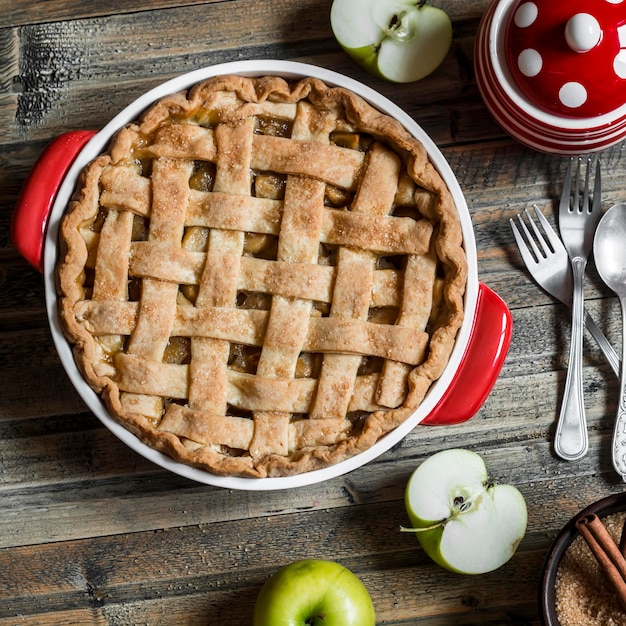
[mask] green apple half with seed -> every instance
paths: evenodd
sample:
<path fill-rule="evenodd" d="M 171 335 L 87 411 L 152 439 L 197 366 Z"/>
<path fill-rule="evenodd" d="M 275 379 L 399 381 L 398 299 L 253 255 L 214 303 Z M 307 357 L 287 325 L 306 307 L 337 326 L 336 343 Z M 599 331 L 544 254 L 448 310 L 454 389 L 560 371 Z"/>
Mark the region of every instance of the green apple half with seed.
<path fill-rule="evenodd" d="M 524 498 L 518 489 L 511 485 L 497 484 L 489 479 L 484 460 L 477 454 L 467 449 L 450 449 L 435 454 L 422 463 L 414 472 L 408 481 L 405 492 L 405 505 L 413 528 L 402 530 L 415 531 L 423 549 L 435 562 L 452 571 L 468 574 L 479 574 L 497 569 L 512 557 L 525 534 L 527 525 L 527 508 Z"/>
<path fill-rule="evenodd" d="M 452 39 L 452 26 L 449 16 L 440 8 L 425 4 L 423 0 L 334 0 L 330 12 L 331 27 L 338 42 L 344 50 L 366 69 L 378 77 L 395 82 L 404 83 L 419 80 L 434 71 L 444 59 L 450 47 Z"/>
<path fill-rule="evenodd" d="M 253 626 L 375 626 L 375 610 L 369 593 L 359 578 L 347 568 L 333 561 L 317 559 L 306 559 L 294 562 L 284 567 L 271 576 L 261 589 L 255 604 Z"/>

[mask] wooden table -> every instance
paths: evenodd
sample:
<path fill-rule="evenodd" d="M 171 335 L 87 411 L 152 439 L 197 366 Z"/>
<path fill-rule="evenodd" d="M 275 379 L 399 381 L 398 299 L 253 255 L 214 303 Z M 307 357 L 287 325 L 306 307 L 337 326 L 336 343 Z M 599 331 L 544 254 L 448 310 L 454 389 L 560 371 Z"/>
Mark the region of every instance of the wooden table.
<path fill-rule="evenodd" d="M 129 4 L 115 2 L 0 0 L 0 606 L 0 624 L 219 624 L 223 626 L 249 624 L 256 595 L 267 576 L 286 563 L 305 557 L 336 559 L 357 573 L 371 592 L 380 624 L 536 624 L 539 573 L 549 545 L 562 525 L 584 505 L 624 489 L 612 469 L 609 451 L 618 390 L 617 379 L 587 334 L 585 343 L 584 384 L 591 451 L 583 460 L 567 464 L 553 456 L 552 437 L 566 373 L 569 332 L 569 312 L 530 281 L 515 247 L 508 219 L 535 202 L 552 214 L 564 172 L 563 159 L 530 151 L 506 136 L 493 121 L 479 97 L 473 73 L 473 39 L 488 0 L 439 0 L 454 20 L 455 37 L 447 60 L 433 75 L 414 85 L 392 85 L 367 75 L 337 46 L 328 23 L 330 0 L 145 0 Z M 504 299 L 513 314 L 514 334 L 508 357 L 490 397 L 472 420 L 454 427 L 417 427 L 399 445 L 366 466 L 328 482 L 281 492 L 232 491 L 198 484 L 162 470 L 127 448 L 89 413 L 67 379 L 51 341 L 44 306 L 42 277 L 15 252 L 9 237 L 10 218 L 19 189 L 45 144 L 65 130 L 102 127 L 114 114 L 150 87 L 189 70 L 227 60 L 278 58 L 308 62 L 336 70 L 372 86 L 404 108 L 437 142 L 456 174 L 467 199 L 477 238 L 480 279 Z M 407 522 L 402 493 L 412 471 L 434 451 L 457 446 L 472 448 L 484 457 L 494 479 L 517 485 L 528 501 L 529 531 L 513 559 L 496 572 L 476 577 L 455 575 L 431 563 L 412 536 L 398 531 Z M 586 290 L 587 306 L 619 350 L 621 322 L 618 305 L 590 265 Z M 623 198 L 625 150 L 620 144 L 603 154 L 604 207 Z"/>

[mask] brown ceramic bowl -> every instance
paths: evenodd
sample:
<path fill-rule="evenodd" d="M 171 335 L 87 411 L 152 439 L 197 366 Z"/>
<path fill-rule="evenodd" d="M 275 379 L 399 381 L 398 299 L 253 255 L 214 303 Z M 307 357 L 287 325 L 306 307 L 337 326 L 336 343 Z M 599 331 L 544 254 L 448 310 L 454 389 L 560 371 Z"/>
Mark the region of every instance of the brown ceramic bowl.
<path fill-rule="evenodd" d="M 575 525 L 577 519 L 586 515 L 594 514 L 602 518 L 612 514 L 626 510 L 626 493 L 612 495 L 599 500 L 583 509 L 568 522 L 555 539 L 544 561 L 541 579 L 540 596 L 540 612 L 543 624 L 547 626 L 561 626 L 556 611 L 556 599 L 555 586 L 557 573 L 562 557 L 578 534 Z"/>

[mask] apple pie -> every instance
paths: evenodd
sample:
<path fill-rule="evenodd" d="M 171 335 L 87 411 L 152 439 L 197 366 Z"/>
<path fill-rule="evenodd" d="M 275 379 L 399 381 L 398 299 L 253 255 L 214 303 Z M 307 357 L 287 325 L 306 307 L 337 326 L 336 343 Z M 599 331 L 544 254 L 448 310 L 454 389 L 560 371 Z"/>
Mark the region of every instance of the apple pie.
<path fill-rule="evenodd" d="M 467 266 L 459 217 L 452 195 L 421 144 L 398 123 L 353 93 L 312 78 L 290 81 L 277 77 L 218 76 L 155 102 L 138 121 L 118 130 L 107 150 L 84 169 L 60 227 L 61 254 L 57 269 L 60 317 L 78 366 L 90 386 L 99 393 L 111 415 L 144 442 L 183 463 L 220 475 L 259 477 L 292 475 L 328 466 L 366 450 L 413 413 L 448 362 L 462 319 Z"/>

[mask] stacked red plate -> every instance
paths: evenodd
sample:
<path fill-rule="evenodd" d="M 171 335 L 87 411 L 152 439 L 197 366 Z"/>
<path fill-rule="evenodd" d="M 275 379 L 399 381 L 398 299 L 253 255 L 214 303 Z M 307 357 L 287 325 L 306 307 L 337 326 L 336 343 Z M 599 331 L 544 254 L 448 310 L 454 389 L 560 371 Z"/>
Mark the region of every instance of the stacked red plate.
<path fill-rule="evenodd" d="M 496 0 L 482 18 L 476 41 L 476 75 L 479 88 L 489 110 L 505 131 L 525 145 L 546 153 L 573 155 L 597 152 L 617 143 L 626 138 L 626 2 L 622 0 L 600 0 L 590 5 L 586 0 L 569 0 L 565 2 L 550 0 Z"/>

